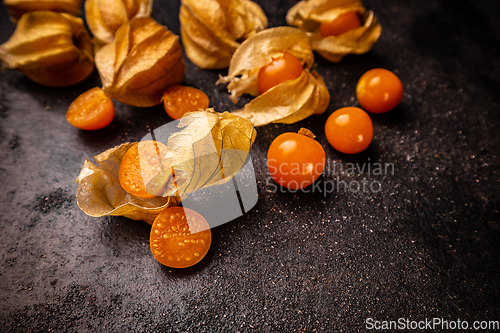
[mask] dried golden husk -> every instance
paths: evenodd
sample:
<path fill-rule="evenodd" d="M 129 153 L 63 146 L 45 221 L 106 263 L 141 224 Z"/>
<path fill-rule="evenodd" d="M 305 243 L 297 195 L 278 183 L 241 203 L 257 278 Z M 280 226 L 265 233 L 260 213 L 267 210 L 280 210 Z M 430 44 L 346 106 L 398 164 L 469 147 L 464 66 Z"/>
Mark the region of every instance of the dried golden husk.
<path fill-rule="evenodd" d="M 227 77 L 221 77 L 217 83 L 230 82 L 227 87 L 233 102 L 237 102 L 238 97 L 246 93 L 257 97 L 248 103 L 241 109 L 234 111 L 233 114 L 249 119 L 253 122 L 254 126 L 262 126 L 273 122 L 291 124 L 304 119 L 313 114 L 320 114 L 326 111 L 330 100 L 330 95 L 320 75 L 312 69 L 314 61 L 310 40 L 304 32 L 296 28 L 290 27 L 278 27 L 265 30 L 256 34 L 241 44 L 232 58 Z M 257 86 L 257 76 L 260 68 L 270 63 L 273 58 L 280 57 L 285 51 L 295 55 L 305 67 L 299 78 L 286 81 L 272 88 L 260 95 Z"/>
<path fill-rule="evenodd" d="M 288 11 L 286 18 L 288 24 L 295 26 L 306 31 L 311 39 L 313 50 L 317 51 L 323 57 L 332 62 L 339 62 L 346 54 L 362 54 L 369 51 L 381 35 L 382 28 L 372 11 L 366 11 L 361 0 L 310 0 L 299 2 Z M 331 36 L 324 38 L 319 34 L 319 28 L 321 23 L 329 23 L 345 12 L 356 12 L 361 16 L 362 20 L 363 26 L 337 36 Z"/>
<path fill-rule="evenodd" d="M 124 103 L 140 107 L 147 107 L 156 105 L 161 103 L 162 95 L 169 86 L 181 83 L 184 75 L 185 67 L 182 57 L 182 53 L 178 37 L 166 28 L 149 17 L 142 17 L 133 19 L 119 28 L 113 41 L 100 49 L 95 56 L 96 66 L 100 75 L 104 91 L 109 97 Z"/>
<path fill-rule="evenodd" d="M 250 121 L 241 117 L 232 114 L 228 112 L 218 113 L 209 108 L 205 110 L 186 113 L 181 119 L 178 127 L 183 129 L 179 132 L 175 133 L 168 139 L 167 152 L 162 162 L 162 168 L 167 171 L 172 167 L 175 171 L 176 187 L 166 186 L 172 190 L 167 190 L 166 195 L 172 196 L 176 193 L 181 197 L 194 191 L 210 185 L 214 185 L 226 181 L 240 170 L 246 160 L 249 151 L 256 137 L 256 131 Z"/>
<path fill-rule="evenodd" d="M 3 0 L 4 4 L 7 8 L 10 15 L 10 17 L 13 22 L 17 22 L 23 14 L 36 11 L 51 11 L 56 12 L 67 13 L 72 15 L 77 16 L 79 12 L 79 8 L 81 0 L 11 0 Z"/>
<path fill-rule="evenodd" d="M 179 17 L 181 25 L 181 36 L 187 57 L 197 66 L 207 69 L 219 69 L 228 67 L 233 54 L 242 41 L 267 27 L 267 18 L 260 6 L 250 0 L 182 0 Z"/>
<path fill-rule="evenodd" d="M 90 216 L 99 217 L 108 215 L 123 216 L 136 220 L 142 220 L 151 224 L 158 213 L 167 207 L 178 205 L 180 201 L 179 197 L 183 197 L 196 190 L 211 185 L 215 185 L 230 179 L 243 165 L 256 136 L 256 132 L 250 121 L 244 119 L 226 112 L 221 114 L 214 112 L 212 108 L 188 113 L 182 118 L 178 126 L 180 130 L 169 137 L 166 143 L 168 150 L 162 163 L 163 170 L 175 169 L 175 178 L 166 176 L 163 195 L 148 199 L 141 199 L 130 194 L 121 187 L 119 179 L 119 170 L 122 159 L 125 154 L 135 143 L 127 143 L 108 150 L 95 157 L 97 166 L 87 159 L 76 181 L 79 185 L 77 192 L 77 202 L 80 209 Z"/>
<path fill-rule="evenodd" d="M 24 14 L 19 21 L 15 31 L 9 40 L 0 46 L 0 59 L 10 68 L 19 69 L 32 80 L 43 85 L 57 87 L 72 85 L 81 81 L 88 77 L 94 69 L 93 54 L 93 47 L 89 36 L 85 29 L 81 19 L 65 13 L 57 13 L 49 11 L 38 11 Z"/>
<path fill-rule="evenodd" d="M 104 45 L 113 41 L 116 32 L 120 27 L 131 19 L 137 17 L 147 17 L 151 15 L 153 0 L 85 0 L 85 7 L 86 21 L 94 37 L 100 44 Z"/>

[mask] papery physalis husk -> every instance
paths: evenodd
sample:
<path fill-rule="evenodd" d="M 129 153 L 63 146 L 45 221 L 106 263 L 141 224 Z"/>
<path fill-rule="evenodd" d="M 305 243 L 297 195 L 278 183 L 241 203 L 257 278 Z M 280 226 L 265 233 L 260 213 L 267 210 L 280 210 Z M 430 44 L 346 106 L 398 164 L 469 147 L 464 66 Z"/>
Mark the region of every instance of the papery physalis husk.
<path fill-rule="evenodd" d="M 236 102 L 238 97 L 246 93 L 257 97 L 248 103 L 241 109 L 234 111 L 233 114 L 249 119 L 253 122 L 254 126 L 266 125 L 272 122 L 289 124 L 297 122 L 313 114 L 322 114 L 327 108 L 330 100 L 330 96 L 323 80 L 316 71 L 311 69 L 314 63 L 314 59 L 309 38 L 304 32 L 296 28 L 288 27 L 278 27 L 265 30 L 254 35 L 240 45 L 233 57 L 229 69 L 228 76 L 220 78 L 217 83 L 230 82 L 227 87 L 233 101 Z M 260 68 L 270 63 L 272 59 L 282 56 L 284 51 L 288 52 L 296 56 L 304 66 L 301 76 L 296 79 L 286 81 L 272 88 L 260 95 L 257 86 L 257 76 Z"/>
<path fill-rule="evenodd" d="M 120 27 L 131 19 L 137 17 L 146 17 L 151 15 L 153 0 L 85 0 L 85 7 L 86 21 L 90 30 L 97 41 L 103 45 L 112 42 L 116 32 Z"/>
<path fill-rule="evenodd" d="M 36 11 L 50 11 L 70 14 L 74 16 L 78 15 L 81 0 L 11 0 L 4 0 L 4 4 L 7 8 L 11 19 L 13 22 L 17 22 L 23 14 Z"/>
<path fill-rule="evenodd" d="M 329 61 L 338 62 L 347 54 L 362 54 L 369 51 L 381 35 L 381 25 L 375 17 L 372 11 L 366 11 L 361 0 L 309 0 L 299 2 L 288 11 L 286 18 L 288 24 L 295 26 L 306 31 L 311 39 L 312 48 Z M 319 32 L 320 23 L 328 23 L 334 20 L 340 15 L 347 12 L 357 12 L 361 18 L 362 26 L 337 36 L 330 36 L 323 38 Z"/>
<path fill-rule="evenodd" d="M 38 11 L 25 14 L 19 21 L 15 31 L 9 40 L 0 46 L 0 59 L 10 68 L 19 69 L 32 80 L 42 85 L 58 87 L 71 85 L 80 82 L 89 76 L 94 69 L 93 54 L 93 47 L 89 36 L 84 27 L 81 19 L 65 13 L 57 13 L 49 11 Z"/>
<path fill-rule="evenodd" d="M 150 17 L 142 17 L 133 19 L 119 28 L 112 42 L 102 47 L 95 55 L 96 66 L 99 72 L 105 93 L 110 97 L 121 102 L 135 106 L 144 107 L 154 106 L 161 103 L 162 95 L 169 86 L 181 83 L 184 75 L 185 66 L 182 57 L 182 53 L 178 36 L 169 31 L 166 27 L 159 24 Z"/>
<path fill-rule="evenodd" d="M 167 191 L 165 195 L 177 195 L 181 197 L 194 191 L 212 185 L 222 183 L 228 180 L 238 172 L 244 164 L 250 149 L 256 137 L 256 131 L 250 121 L 227 112 L 221 113 L 214 112 L 212 108 L 204 110 L 186 113 L 180 120 L 178 127 L 183 129 L 171 135 L 167 144 L 167 152 L 162 163 L 162 167 L 165 171 L 173 167 L 175 175 L 171 182 L 175 180 L 176 186 L 167 186 Z"/>
<path fill-rule="evenodd" d="M 243 40 L 248 38 L 255 33 L 267 28 L 267 18 L 260 6 L 250 0 L 182 0 L 179 17 L 181 25 L 181 35 L 187 57 L 197 66 L 207 69 L 218 69 L 228 67 L 233 54 Z"/>
<path fill-rule="evenodd" d="M 127 150 L 136 143 L 127 143 L 108 150 L 95 157 L 97 166 L 87 159 L 76 181 L 79 185 L 77 192 L 77 203 L 80 209 L 88 215 L 95 217 L 100 217 L 109 215 L 122 216 L 135 220 L 142 220 L 151 225 L 155 217 L 164 209 L 178 203 L 177 199 L 173 197 L 164 198 L 162 197 L 156 197 L 149 199 L 142 199 L 132 195 L 127 192 L 121 187 L 119 179 L 119 170 L 121 161 Z"/>
<path fill-rule="evenodd" d="M 206 110 L 187 113 L 179 122 L 179 131 L 170 135 L 166 144 L 168 149 L 162 163 L 162 168 L 165 172 L 159 173 L 157 179 L 162 179 L 163 174 L 166 174 L 163 193 L 157 192 L 159 196 L 149 199 L 141 199 L 130 194 L 121 187 L 119 179 L 119 170 L 122 159 L 125 154 L 135 143 L 127 143 L 111 149 L 95 157 L 98 166 L 86 160 L 78 178 L 77 202 L 80 209 L 90 216 L 99 217 L 109 215 L 123 216 L 136 220 L 142 220 L 151 224 L 158 213 L 167 207 L 179 204 L 181 198 L 198 189 L 211 185 L 222 183 L 238 172 L 245 162 L 250 148 L 256 138 L 256 132 L 250 121 L 244 119 L 226 112 L 222 114 L 214 112 L 211 108 Z M 172 168 L 175 172 L 175 177 L 170 177 Z"/>

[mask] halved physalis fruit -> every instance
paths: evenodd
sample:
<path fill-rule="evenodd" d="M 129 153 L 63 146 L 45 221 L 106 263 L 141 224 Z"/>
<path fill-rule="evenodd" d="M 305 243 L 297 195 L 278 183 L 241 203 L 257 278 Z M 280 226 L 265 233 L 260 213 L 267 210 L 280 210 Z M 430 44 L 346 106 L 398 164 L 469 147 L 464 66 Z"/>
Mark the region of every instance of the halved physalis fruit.
<path fill-rule="evenodd" d="M 191 209 L 180 207 L 171 207 L 162 211 L 155 219 L 151 228 L 150 241 L 150 247 L 155 259 L 159 261 L 163 265 L 174 268 L 184 268 L 192 266 L 202 260 L 209 250 L 211 243 L 211 233 L 210 228 L 206 220 L 199 214 Z"/>
<path fill-rule="evenodd" d="M 284 52 L 281 56 L 272 59 L 271 63 L 260 68 L 257 78 L 257 84 L 260 94 L 262 94 L 273 87 L 283 82 L 298 78 L 302 74 L 303 68 L 302 64 L 298 58 L 289 52 Z"/>
<path fill-rule="evenodd" d="M 167 151 L 167 147 L 163 143 L 152 140 L 147 140 L 134 144 L 124 155 L 120 165 L 119 174 L 120 184 L 125 191 L 137 197 L 144 198 L 152 198 L 161 194 L 164 183 L 155 188 L 151 187 L 150 181 L 159 174 L 163 173 L 161 163 Z"/>
<path fill-rule="evenodd" d="M 115 113 L 114 106 L 110 98 L 106 96 L 102 89 L 98 87 L 95 87 L 78 96 L 71 104 L 68 109 L 66 116 L 68 122 L 72 125 L 83 130 L 96 130 L 107 126 L 112 122 Z"/>
<path fill-rule="evenodd" d="M 209 104 L 209 97 L 202 91 L 193 87 L 178 85 L 167 88 L 162 98 L 166 113 L 174 120 L 182 118 L 182 116 L 188 112 L 195 111 L 208 108 Z"/>

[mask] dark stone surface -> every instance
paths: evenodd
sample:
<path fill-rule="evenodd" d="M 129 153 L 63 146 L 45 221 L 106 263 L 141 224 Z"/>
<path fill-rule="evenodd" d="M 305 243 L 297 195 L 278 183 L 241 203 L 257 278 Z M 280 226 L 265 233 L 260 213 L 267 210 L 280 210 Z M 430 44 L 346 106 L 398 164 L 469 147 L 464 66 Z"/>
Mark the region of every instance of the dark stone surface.
<path fill-rule="evenodd" d="M 365 0 L 366 7 L 373 10 L 383 26 L 383 35 L 369 54 L 347 57 L 338 64 L 327 63 L 317 55 L 318 71 L 324 78 L 333 98 L 326 113 L 293 125 L 271 125 L 258 129 L 258 137 L 251 152 L 257 174 L 260 199 L 256 207 L 243 217 L 213 229 L 213 244 L 206 258 L 197 266 L 179 271 L 160 266 L 149 252 L 149 225 L 118 217 L 90 218 L 77 208 L 75 180 L 84 160 L 120 143 L 139 140 L 149 131 L 170 121 L 161 106 L 143 109 L 116 103 L 117 117 L 108 128 L 95 132 L 82 132 L 68 125 L 64 115 L 72 99 L 100 82 L 97 73 L 77 86 L 53 90 L 31 82 L 20 73 L 6 69 L 0 72 L 0 332 L 293 332 L 362 332 L 367 318 L 382 320 L 441 318 L 451 321 L 500 320 L 500 303 L 499 134 L 500 23 L 497 18 L 500 8 L 497 1 L 421 1 Z M 265 158 L 268 146 L 278 134 L 310 127 L 326 150 L 330 167 L 320 181 L 321 187 L 335 180 L 380 182 L 382 190 L 376 193 L 344 191 L 305 193 L 269 193 Z M 384 115 L 373 116 L 375 138 L 367 151 L 355 156 L 342 155 L 329 146 L 322 129 L 329 114 L 342 106 L 356 106 L 355 86 L 359 76 L 372 67 L 384 67 L 398 74 L 405 86 L 405 96 L 399 107 Z M 203 88 L 218 111 L 234 109 L 223 86 L 213 85 L 221 71 L 202 71 L 187 61 L 185 84 Z M 178 1 L 155 1 L 154 18 L 179 34 Z M 395 171 L 384 175 L 332 172 L 333 165 L 392 163 Z M 270 26 L 286 25 L 285 14 L 295 1 L 259 1 L 269 18 Z M 14 29 L 3 7 L 0 12 L 0 42 L 6 41 Z"/>

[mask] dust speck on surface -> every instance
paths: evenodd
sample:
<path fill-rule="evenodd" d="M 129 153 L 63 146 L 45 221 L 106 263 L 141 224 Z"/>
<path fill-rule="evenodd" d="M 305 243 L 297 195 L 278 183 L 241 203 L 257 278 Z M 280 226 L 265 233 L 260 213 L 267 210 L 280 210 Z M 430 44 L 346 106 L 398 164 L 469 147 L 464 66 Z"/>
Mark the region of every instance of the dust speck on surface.
<path fill-rule="evenodd" d="M 52 210 L 61 208 L 64 204 L 72 201 L 72 197 L 69 195 L 68 191 L 61 189 L 63 188 L 58 188 L 58 189 L 45 195 L 37 195 L 35 202 L 35 210 L 45 213 L 52 211 Z"/>
<path fill-rule="evenodd" d="M 7 117 L 7 113 L 9 109 L 9 107 L 7 99 L 6 99 L 4 91 L 5 91 L 5 87 L 1 86 L 0 87 L 0 118 L 6 119 L 5 118 Z"/>
<path fill-rule="evenodd" d="M 19 137 L 16 135 L 14 135 L 9 142 L 9 145 L 10 149 L 14 150 L 15 149 L 19 147 L 20 146 L 19 141 Z"/>
<path fill-rule="evenodd" d="M 51 103 L 44 98 L 43 97 L 40 101 L 40 106 L 45 109 L 45 110 L 50 111 L 52 110 L 52 106 L 48 103 Z"/>

